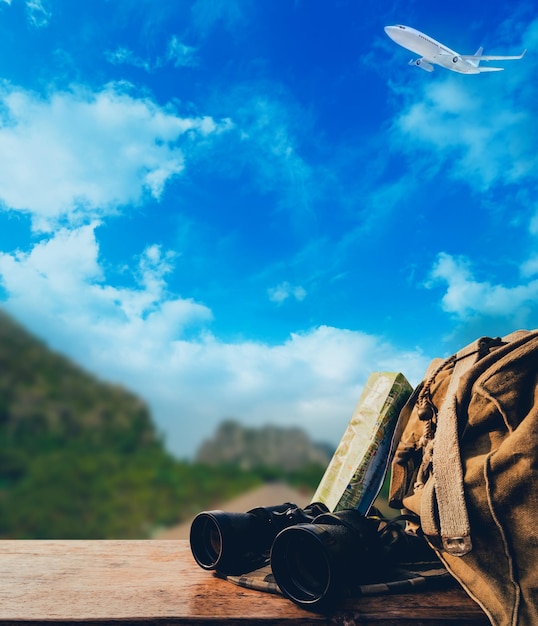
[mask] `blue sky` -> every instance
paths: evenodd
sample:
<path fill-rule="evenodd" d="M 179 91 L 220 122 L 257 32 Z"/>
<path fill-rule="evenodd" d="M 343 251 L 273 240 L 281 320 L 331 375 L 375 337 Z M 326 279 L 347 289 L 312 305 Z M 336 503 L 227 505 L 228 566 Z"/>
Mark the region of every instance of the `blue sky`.
<path fill-rule="evenodd" d="M 187 458 L 225 416 L 250 424 L 302 425 L 314 438 L 338 443 L 370 371 L 401 371 L 415 385 L 432 357 L 448 355 L 476 337 L 538 326 L 538 124 L 536 120 L 538 19 L 533 2 L 435 4 L 417 1 L 295 0 L 0 0 L 0 305 L 34 333 L 93 373 L 134 390 L 147 401 L 171 451 Z M 465 55 L 484 45 L 485 54 L 517 54 L 528 47 L 524 60 L 502 63 L 504 72 L 467 76 L 437 68 L 432 74 L 407 66 L 412 55 L 388 39 L 382 27 L 400 23 L 415 27 Z"/>

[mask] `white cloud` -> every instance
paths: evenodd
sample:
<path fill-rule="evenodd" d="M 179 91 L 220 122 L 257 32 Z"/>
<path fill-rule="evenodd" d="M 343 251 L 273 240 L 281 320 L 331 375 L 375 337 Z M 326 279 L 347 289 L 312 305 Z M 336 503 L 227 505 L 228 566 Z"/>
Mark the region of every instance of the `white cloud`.
<path fill-rule="evenodd" d="M 29 23 L 36 28 L 42 28 L 48 26 L 51 18 L 51 12 L 46 9 L 44 0 L 26 0 L 26 12 Z"/>
<path fill-rule="evenodd" d="M 290 101 L 288 93 L 284 95 L 280 86 L 274 84 L 262 83 L 235 86 L 228 94 L 218 93 L 218 107 L 232 111 L 236 132 L 221 143 L 222 155 L 206 165 L 215 168 L 229 177 L 241 177 L 241 185 L 255 187 L 257 193 L 273 195 L 277 210 L 285 210 L 295 231 L 310 231 L 316 226 L 315 201 L 335 190 L 327 184 L 332 175 L 328 170 L 305 158 L 302 147 L 303 143 L 308 140 L 310 122 L 308 113 L 298 104 Z M 231 147 L 231 141 L 237 142 Z"/>
<path fill-rule="evenodd" d="M 30 25 L 35 28 L 42 28 L 48 26 L 52 16 L 51 12 L 46 8 L 47 0 L 25 0 L 25 7 L 27 20 Z M 11 6 L 13 0 L 0 0 L 0 2 Z"/>
<path fill-rule="evenodd" d="M 306 290 L 301 286 L 292 286 L 289 282 L 285 281 L 273 288 L 268 289 L 268 294 L 270 300 L 279 304 L 283 302 L 289 298 L 293 298 L 298 301 L 304 300 L 307 294 Z"/>
<path fill-rule="evenodd" d="M 206 136 L 229 128 L 229 121 L 218 123 L 207 117 L 185 118 L 179 116 L 170 108 L 159 107 L 148 98 L 137 98 L 129 94 L 122 85 L 110 85 L 96 93 L 80 88 L 54 93 L 48 99 L 4 83 L 0 91 L 0 104 L 3 110 L 0 131 L 0 201 L 8 208 L 32 213 L 35 229 L 51 229 L 58 219 L 78 220 L 82 217 L 105 215 L 128 203 L 136 203 L 147 193 L 159 199 L 167 182 L 184 170 L 185 152 L 192 144 L 196 136 Z"/>
<path fill-rule="evenodd" d="M 25 0 L 26 15 L 30 25 L 35 28 L 40 28 L 48 26 L 51 18 L 51 12 L 45 8 L 46 3 L 45 0 Z M 0 0 L 2 2 L 8 5 L 12 5 L 12 0 Z"/>
<path fill-rule="evenodd" d="M 453 314 L 459 319 L 467 320 L 477 316 L 512 318 L 518 326 L 525 323 L 531 309 L 536 308 L 538 293 L 538 280 L 533 280 L 528 283 L 509 287 L 487 281 L 479 281 L 474 277 L 469 263 L 466 259 L 454 257 L 444 253 L 440 253 L 431 272 L 431 281 L 430 285 L 441 282 L 446 284 L 446 291 L 442 299 L 442 308 L 447 312 Z"/>
<path fill-rule="evenodd" d="M 522 264 L 521 268 L 521 273 L 523 277 L 529 277 L 538 274 L 538 255 L 534 255 Z"/>
<path fill-rule="evenodd" d="M 538 209 L 534 209 L 534 211 L 529 222 L 529 233 L 532 235 L 538 235 Z"/>
<path fill-rule="evenodd" d="M 223 417 L 232 416 L 251 424 L 274 423 L 300 425 L 316 437 L 338 443 L 366 379 L 371 371 L 401 371 L 414 383 L 419 381 L 429 360 L 418 351 L 400 351 L 378 337 L 354 331 L 323 326 L 293 334 L 285 342 L 275 345 L 253 342 L 227 343 L 218 339 L 207 328 L 213 313 L 203 304 L 169 293 L 166 276 L 173 270 L 175 256 L 154 245 L 148 246 L 133 266 L 134 283 L 131 287 L 107 285 L 96 238 L 97 222 L 74 229 L 62 229 L 53 236 L 45 237 L 28 252 L 0 253 L 0 281 L 7 295 L 5 308 L 54 347 L 104 378 L 122 383 L 146 399 L 149 403 L 157 424 L 173 450 L 183 455 L 191 454 L 204 436 L 208 436 Z"/>
<path fill-rule="evenodd" d="M 140 68 L 150 73 L 153 69 L 152 63 L 148 60 L 138 56 L 131 49 L 121 46 L 112 51 L 105 51 L 105 57 L 107 61 L 114 65 L 128 65 Z"/>
<path fill-rule="evenodd" d="M 206 307 L 191 300 L 172 297 L 167 293 L 165 277 L 172 269 L 173 255 L 164 253 L 158 245 L 148 246 L 138 260 L 132 271 L 135 287 L 115 287 L 105 284 L 105 277 L 99 261 L 99 249 L 95 234 L 98 224 L 94 223 L 72 230 L 62 228 L 50 237 L 45 237 L 28 252 L 0 253 L 0 281 L 9 296 L 8 306 L 25 320 L 38 308 L 40 319 L 48 324 L 52 337 L 65 334 L 67 343 L 73 340 L 79 341 L 82 351 L 92 353 L 92 341 L 86 342 L 89 327 L 97 342 L 107 343 L 116 335 L 125 339 L 143 325 L 147 334 L 162 336 L 163 331 L 159 327 L 159 320 L 164 317 L 167 322 L 165 327 L 171 338 L 178 336 L 190 324 L 211 319 L 211 313 Z"/>
<path fill-rule="evenodd" d="M 153 59 L 140 57 L 130 49 L 124 46 L 120 46 L 114 50 L 105 52 L 105 57 L 107 61 L 114 65 L 128 65 L 142 69 L 149 73 L 170 63 L 175 67 L 192 67 L 198 64 L 196 53 L 196 48 L 187 45 L 181 42 L 177 36 L 172 36 L 169 40 L 164 54 Z"/>
<path fill-rule="evenodd" d="M 358 399 L 361 387 L 372 371 L 403 371 L 410 380 L 419 381 L 428 361 L 418 352 L 401 353 L 378 337 L 355 331 L 325 326 L 320 326 L 309 331 L 291 334 L 288 340 L 275 346 L 259 343 L 226 344 L 209 337 L 198 347 L 197 359 L 189 359 L 196 377 L 189 386 L 198 389 L 199 405 L 194 402 L 184 412 L 195 412 L 203 423 L 213 426 L 225 415 L 237 416 L 251 423 L 260 424 L 270 421 L 279 424 L 295 424 L 303 427 L 314 436 L 338 443 Z M 185 371 L 182 376 L 189 385 L 189 373 Z"/>
<path fill-rule="evenodd" d="M 196 49 L 181 42 L 177 36 L 173 36 L 168 43 L 167 52 L 167 60 L 173 63 L 174 67 L 191 67 L 197 65 L 198 63 L 196 56 Z"/>
<path fill-rule="evenodd" d="M 406 137 L 413 139 L 413 150 L 418 145 L 435 148 L 448 162 L 448 171 L 452 176 L 468 181 L 471 186 L 481 190 L 486 190 L 496 183 L 506 184 L 520 181 L 528 176 L 535 176 L 536 156 L 533 147 L 538 137 L 534 131 L 531 111 L 518 110 L 510 101 L 500 104 L 494 97 L 472 90 L 450 77 L 445 82 L 431 85 L 425 92 L 423 101 L 413 104 L 397 121 L 398 130 Z"/>

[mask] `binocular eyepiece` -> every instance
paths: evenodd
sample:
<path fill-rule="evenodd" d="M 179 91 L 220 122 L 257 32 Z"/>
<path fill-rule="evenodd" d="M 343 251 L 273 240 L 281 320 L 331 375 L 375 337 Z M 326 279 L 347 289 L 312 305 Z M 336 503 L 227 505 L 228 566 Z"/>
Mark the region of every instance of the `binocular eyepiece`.
<path fill-rule="evenodd" d="M 255 508 L 245 513 L 229 513 L 218 510 L 201 512 L 193 520 L 190 531 L 190 544 L 192 553 L 199 566 L 208 570 L 215 570 L 226 575 L 237 575 L 257 569 L 268 563 L 272 544 L 278 533 L 284 529 L 300 523 L 307 523 L 328 510 L 326 506 L 320 503 L 315 503 L 301 509 L 291 502 L 276 506 Z"/>

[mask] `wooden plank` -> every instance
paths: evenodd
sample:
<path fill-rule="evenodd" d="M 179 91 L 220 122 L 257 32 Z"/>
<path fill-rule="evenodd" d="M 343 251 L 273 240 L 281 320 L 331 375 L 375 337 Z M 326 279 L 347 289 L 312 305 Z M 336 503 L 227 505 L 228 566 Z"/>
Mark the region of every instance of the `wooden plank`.
<path fill-rule="evenodd" d="M 391 626 L 440 626 L 444 624 L 467 626 L 487 626 L 488 622 L 479 608 L 458 588 L 444 590 L 359 598 L 346 601 L 334 616 L 322 616 L 307 612 L 282 597 L 237 587 L 199 568 L 193 561 L 187 541 L 108 541 L 0 541 L 0 622 L 2 626 L 44 623 L 117 624 L 156 624 L 160 626 L 182 624 L 244 626 L 333 624 Z"/>

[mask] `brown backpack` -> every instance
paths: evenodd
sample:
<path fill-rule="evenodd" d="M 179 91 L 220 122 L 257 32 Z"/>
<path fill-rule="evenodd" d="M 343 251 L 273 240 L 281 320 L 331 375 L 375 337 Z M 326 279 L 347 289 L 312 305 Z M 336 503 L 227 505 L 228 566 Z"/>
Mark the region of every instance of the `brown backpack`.
<path fill-rule="evenodd" d="M 419 515 L 422 532 L 450 572 L 481 606 L 494 626 L 538 626 L 538 494 L 538 331 L 517 331 L 503 339 L 481 338 L 446 360 L 436 359 L 430 365 L 423 381 L 415 390 L 401 413 L 397 429 L 399 442 L 393 459 L 390 494 L 391 506 L 408 510 Z"/>

